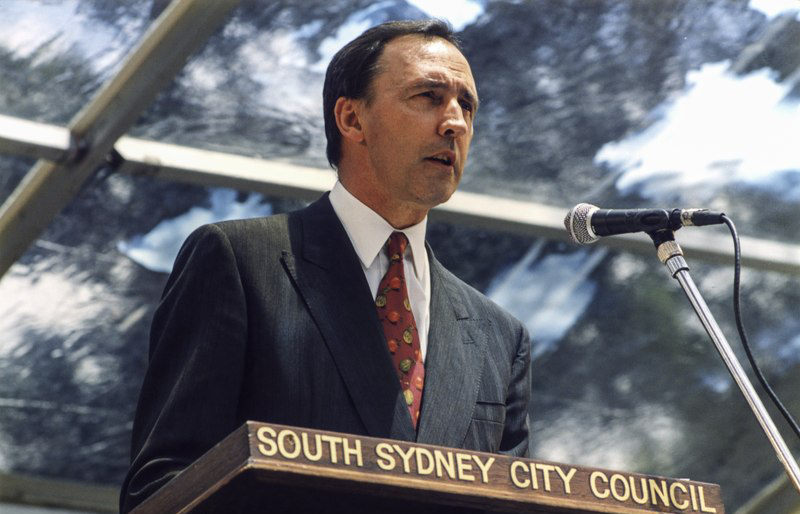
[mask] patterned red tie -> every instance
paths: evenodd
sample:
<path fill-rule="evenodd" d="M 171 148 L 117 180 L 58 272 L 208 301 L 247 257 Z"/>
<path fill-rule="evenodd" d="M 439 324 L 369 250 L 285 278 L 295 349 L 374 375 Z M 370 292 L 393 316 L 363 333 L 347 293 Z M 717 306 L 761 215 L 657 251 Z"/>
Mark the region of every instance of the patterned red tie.
<path fill-rule="evenodd" d="M 375 301 L 379 319 L 383 327 L 390 354 L 391 353 L 404 398 L 409 410 L 415 430 L 418 424 L 424 381 L 424 370 L 417 327 L 411 308 L 404 273 L 403 256 L 408 244 L 406 236 L 401 232 L 393 232 L 388 241 L 389 268 L 380 283 Z"/>

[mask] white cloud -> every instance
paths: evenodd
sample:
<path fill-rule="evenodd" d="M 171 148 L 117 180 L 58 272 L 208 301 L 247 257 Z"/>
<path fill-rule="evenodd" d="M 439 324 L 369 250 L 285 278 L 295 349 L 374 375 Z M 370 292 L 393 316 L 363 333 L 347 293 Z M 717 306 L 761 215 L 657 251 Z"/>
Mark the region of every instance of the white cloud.
<path fill-rule="evenodd" d="M 750 0 L 749 8 L 760 11 L 768 17 L 771 18 L 787 12 L 796 12 L 800 15 L 800 0 Z"/>
<path fill-rule="evenodd" d="M 137 263 L 153 271 L 166 272 L 171 271 L 175 257 L 187 236 L 200 225 L 224 220 L 266 216 L 272 213 L 271 205 L 263 204 L 261 195 L 251 193 L 244 202 L 236 201 L 237 192 L 230 189 L 213 189 L 210 194 L 211 208 L 194 207 L 180 216 L 162 221 L 147 234 L 135 236 L 127 241 L 120 241 L 117 246 L 119 251 Z"/>
<path fill-rule="evenodd" d="M 380 2 L 365 9 L 351 14 L 345 22 L 340 26 L 335 35 L 327 38 L 322 41 L 319 46 L 320 59 L 313 68 L 324 73 L 328 64 L 336 52 L 367 29 L 376 24 L 371 18 L 374 13 L 388 6 L 392 2 Z"/>
<path fill-rule="evenodd" d="M 791 87 L 774 81 L 772 70 L 762 69 L 742 77 L 727 72 L 728 63 L 705 64 L 700 70 L 688 72 L 686 88 L 681 95 L 657 109 L 661 119 L 642 132 L 603 146 L 594 160 L 622 173 L 616 185 L 622 190 L 637 189 L 650 197 L 695 186 L 717 186 L 733 181 L 743 181 L 751 183 L 767 183 L 777 175 L 787 171 L 800 171 L 800 147 L 797 143 L 797 136 L 800 132 L 800 101 L 786 97 Z"/>
<path fill-rule="evenodd" d="M 394 1 L 385 1 L 374 4 L 367 8 L 350 15 L 346 22 L 339 27 L 336 34 L 323 40 L 319 47 L 321 59 L 314 65 L 314 69 L 324 71 L 333 56 L 337 51 L 364 31 L 378 23 L 373 15 L 386 8 L 395 5 Z M 411 5 L 422 11 L 428 16 L 448 20 L 456 31 L 461 30 L 484 12 L 484 8 L 480 2 L 472 0 L 405 0 Z"/>
<path fill-rule="evenodd" d="M 556 344 L 580 317 L 588 306 L 596 291 L 596 284 L 587 278 L 608 252 L 605 248 L 575 251 L 569 254 L 551 254 L 540 258 L 545 241 L 541 240 L 534 244 L 523 258 L 494 279 L 487 291 L 487 296 L 510 312 L 523 322 L 529 330 L 534 341 L 533 354 L 534 358 L 553 349 Z"/>
<path fill-rule="evenodd" d="M 91 346 L 71 347 L 84 335 L 96 329 L 100 319 L 106 326 L 113 326 L 117 320 L 124 316 L 128 307 L 127 300 L 113 291 L 111 285 L 92 280 L 89 272 L 80 270 L 73 265 L 64 266 L 62 256 L 57 255 L 40 259 L 30 265 L 14 264 L 0 284 L 0 361 L 5 359 L 19 366 L 33 361 L 25 355 L 36 350 L 36 346 L 48 343 L 33 335 L 42 333 L 47 340 L 60 341 L 50 352 L 50 357 L 57 360 L 65 356 L 75 365 L 73 371 L 76 384 L 91 386 L 106 382 L 113 382 L 116 378 L 116 360 L 110 356 L 91 354 Z M 22 377 L 32 374 L 31 363 L 15 370 L 16 376 Z M 31 399 L 15 399 L 22 405 L 29 406 Z"/>
<path fill-rule="evenodd" d="M 96 71 L 108 72 L 119 65 L 128 50 L 140 36 L 143 29 L 142 19 L 131 20 L 119 29 L 91 18 L 79 10 L 79 0 L 65 0 L 57 2 L 32 2 L 28 0 L 4 0 L 0 6 L 0 19 L 4 20 L 3 28 L 0 32 L 0 45 L 22 57 L 28 56 L 40 46 L 49 42 L 48 52 L 42 53 L 42 58 L 55 57 L 60 53 L 72 48 L 77 48 L 86 58 Z M 143 4 L 143 9 L 148 7 Z"/>
<path fill-rule="evenodd" d="M 659 466 L 668 467 L 674 464 L 673 460 L 680 452 L 686 429 L 680 420 L 670 416 L 663 405 L 639 404 L 630 413 L 601 411 L 603 402 L 589 398 L 565 410 L 559 417 L 541 428 L 535 427 L 537 435 L 535 452 L 538 458 L 553 461 L 579 463 L 614 469 L 640 469 L 643 463 L 637 460 L 637 456 L 650 454 L 660 461 Z"/>
<path fill-rule="evenodd" d="M 115 306 L 108 300 L 114 297 L 106 286 L 87 281 L 84 273 L 69 267 L 54 272 L 48 268 L 53 264 L 46 258 L 28 266 L 15 264 L 0 283 L 0 335 L 0 357 L 25 354 L 31 345 L 39 341 L 30 341 L 29 332 L 45 329 L 49 335 L 65 339 L 108 316 Z"/>
<path fill-rule="evenodd" d="M 472 0 L 406 0 L 409 4 L 413 5 L 432 17 L 443 19 L 449 21 L 453 26 L 455 30 L 459 31 L 476 20 L 484 11 L 483 6 L 479 2 Z"/>
<path fill-rule="evenodd" d="M 238 57 L 248 68 L 251 77 L 264 87 L 259 96 L 263 105 L 271 107 L 278 106 L 283 112 L 293 112 L 305 115 L 317 116 L 322 110 L 322 89 L 325 67 L 317 70 L 309 61 L 307 52 L 297 40 L 313 28 L 306 27 L 294 32 L 280 29 L 269 33 L 257 33 L 239 49 Z"/>

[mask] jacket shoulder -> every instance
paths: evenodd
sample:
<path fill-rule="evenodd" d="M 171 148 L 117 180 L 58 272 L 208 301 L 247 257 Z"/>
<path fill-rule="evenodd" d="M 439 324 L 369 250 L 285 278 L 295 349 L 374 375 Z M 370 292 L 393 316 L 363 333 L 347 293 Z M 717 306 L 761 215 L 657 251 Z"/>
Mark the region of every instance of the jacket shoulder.
<path fill-rule="evenodd" d="M 197 228 L 189 235 L 184 243 L 182 251 L 187 248 L 225 246 L 234 255 L 244 255 L 268 253 L 272 250 L 280 250 L 288 247 L 288 214 L 279 214 L 271 216 L 256 218 L 229 220 L 206 224 Z"/>
<path fill-rule="evenodd" d="M 290 214 L 277 214 L 272 216 L 253 218 L 229 220 L 217 222 L 202 226 L 198 230 L 202 229 L 208 231 L 218 231 L 226 237 L 233 243 L 237 243 L 255 238 L 272 239 L 279 238 L 286 235 L 288 231 L 288 223 Z"/>

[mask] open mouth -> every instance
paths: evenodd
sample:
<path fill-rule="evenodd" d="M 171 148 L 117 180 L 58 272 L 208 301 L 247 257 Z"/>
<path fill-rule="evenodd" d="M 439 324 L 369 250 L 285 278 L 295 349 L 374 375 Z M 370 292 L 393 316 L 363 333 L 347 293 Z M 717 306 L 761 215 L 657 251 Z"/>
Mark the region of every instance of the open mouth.
<path fill-rule="evenodd" d="M 437 163 L 447 166 L 452 166 L 454 162 L 454 156 L 449 154 L 434 155 L 436 156 L 427 157 L 425 160 L 431 161 Z"/>

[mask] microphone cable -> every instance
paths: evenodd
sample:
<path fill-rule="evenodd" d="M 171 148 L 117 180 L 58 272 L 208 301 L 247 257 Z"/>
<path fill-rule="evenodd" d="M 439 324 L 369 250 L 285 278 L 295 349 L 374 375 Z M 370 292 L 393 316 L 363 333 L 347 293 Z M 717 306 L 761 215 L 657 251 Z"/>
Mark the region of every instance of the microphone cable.
<path fill-rule="evenodd" d="M 734 244 L 734 275 L 733 302 L 736 325 L 743 346 L 748 359 L 759 381 L 790 426 L 799 439 L 800 437 L 800 427 L 797 422 L 782 403 L 760 370 L 752 354 L 741 316 L 740 305 L 740 286 L 741 262 L 740 241 L 735 227 L 731 219 L 724 214 L 720 217 L 731 233 Z"/>

